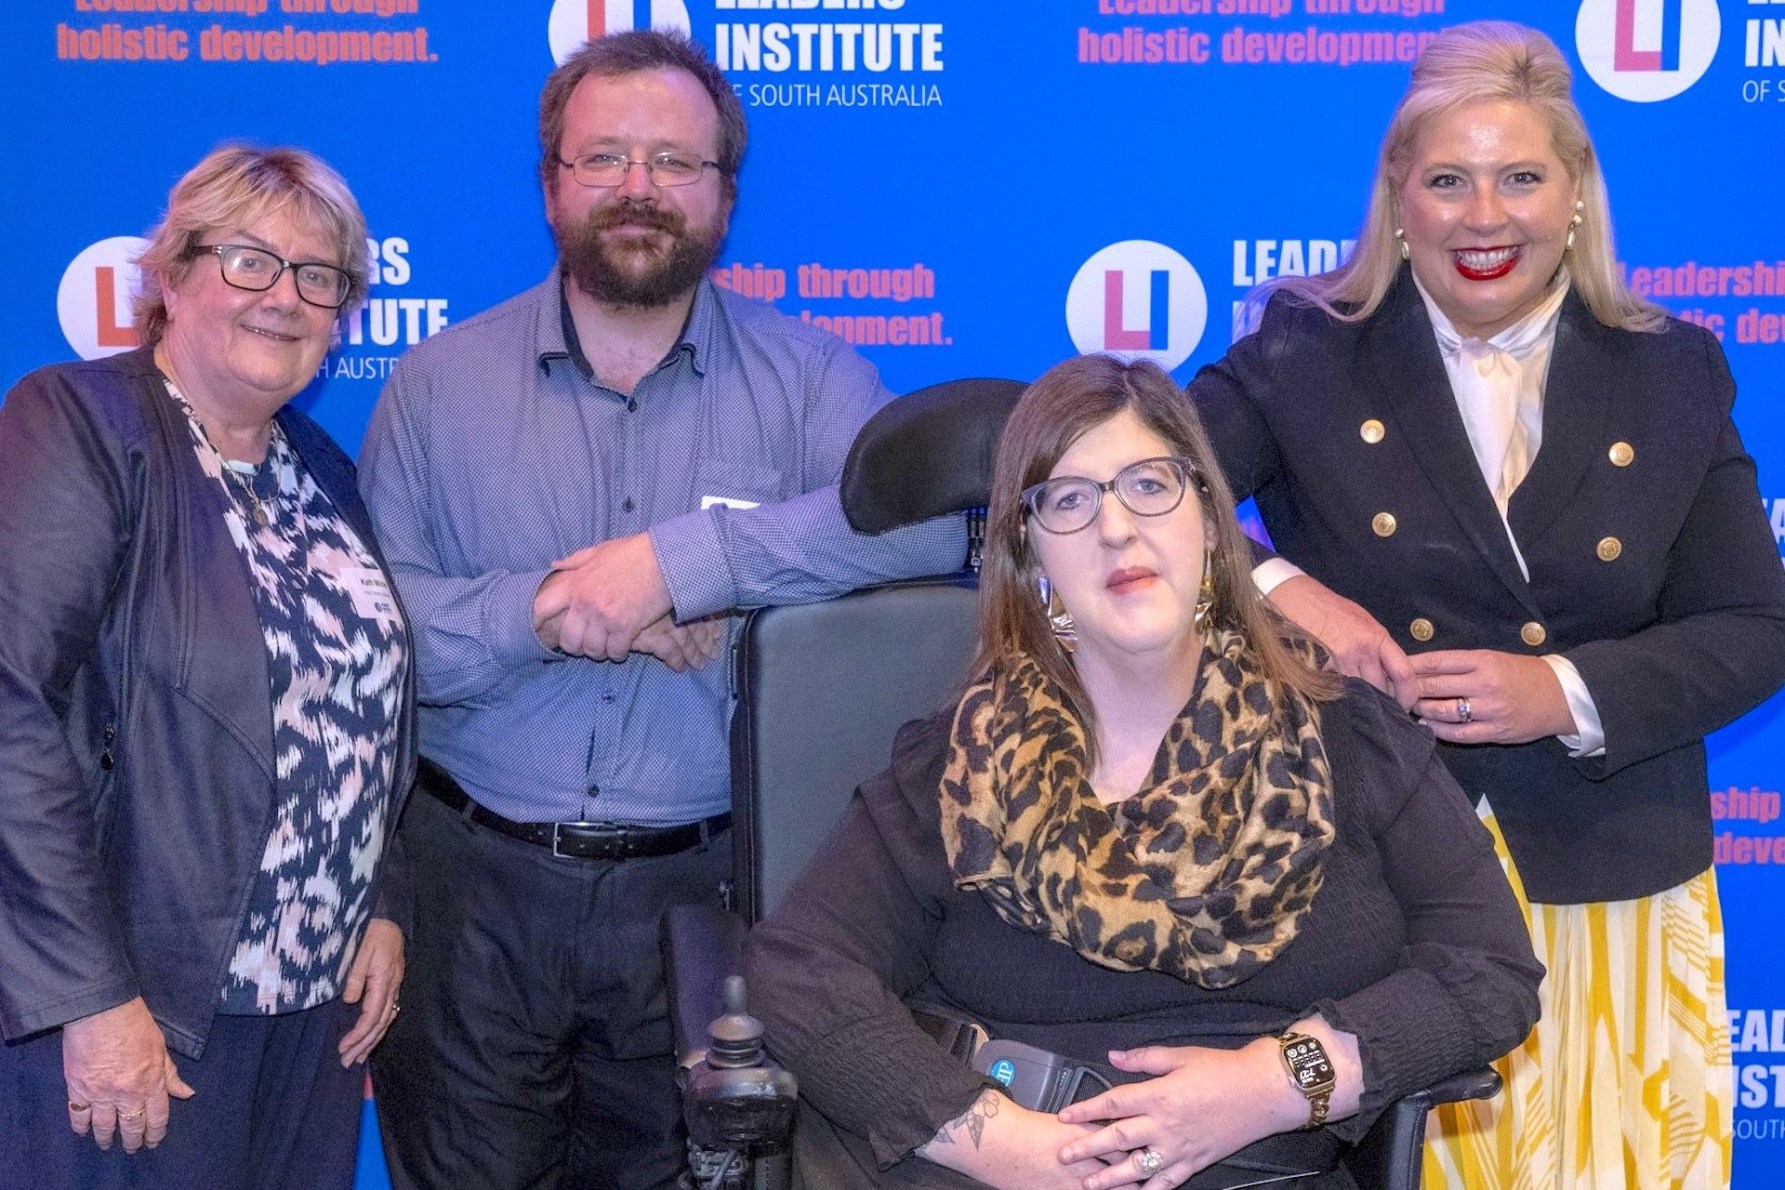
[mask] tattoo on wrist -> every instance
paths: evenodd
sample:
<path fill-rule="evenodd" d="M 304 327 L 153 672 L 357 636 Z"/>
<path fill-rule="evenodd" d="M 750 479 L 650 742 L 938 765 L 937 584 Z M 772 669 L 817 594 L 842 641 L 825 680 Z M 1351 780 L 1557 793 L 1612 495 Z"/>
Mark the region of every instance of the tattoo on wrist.
<path fill-rule="evenodd" d="M 958 1143 L 957 1137 L 970 1140 L 975 1151 L 981 1148 L 986 1121 L 997 1115 L 1003 1097 L 1000 1093 L 987 1087 L 965 1112 L 942 1125 L 932 1139 L 932 1143 L 949 1144 Z"/>

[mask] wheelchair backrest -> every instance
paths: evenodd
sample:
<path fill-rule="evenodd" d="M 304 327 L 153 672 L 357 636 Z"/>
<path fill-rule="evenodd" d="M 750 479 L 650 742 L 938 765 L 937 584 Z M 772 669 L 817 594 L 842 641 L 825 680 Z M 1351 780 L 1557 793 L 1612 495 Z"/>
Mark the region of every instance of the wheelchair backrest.
<path fill-rule="evenodd" d="M 829 834 L 857 785 L 888 767 L 893 739 L 902 723 L 938 712 L 961 686 L 975 647 L 977 593 L 973 576 L 964 574 L 881 586 L 820 603 L 755 610 L 749 614 L 733 653 L 735 705 L 731 731 L 735 864 L 733 906 L 751 924 L 774 908 Z"/>

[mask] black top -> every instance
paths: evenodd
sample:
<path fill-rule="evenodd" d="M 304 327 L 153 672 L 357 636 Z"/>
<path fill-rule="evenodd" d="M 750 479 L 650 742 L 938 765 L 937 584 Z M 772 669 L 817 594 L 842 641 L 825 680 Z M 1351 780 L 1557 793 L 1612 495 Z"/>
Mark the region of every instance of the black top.
<path fill-rule="evenodd" d="M 898 1162 L 969 1105 L 985 1082 L 917 1029 L 901 999 L 922 999 L 953 1007 L 985 1023 L 992 1036 L 1014 1039 L 1084 1060 L 1106 1062 L 1108 1050 L 1150 1044 L 1236 1047 L 1318 1010 L 1334 1027 L 1358 1036 L 1366 1086 L 1361 1113 L 1329 1127 L 1347 1142 L 1357 1140 L 1388 1102 L 1445 1076 L 1490 1061 L 1521 1041 L 1538 1015 L 1536 988 L 1543 974 L 1485 829 L 1435 756 L 1432 738 L 1374 690 L 1352 681 L 1343 699 L 1322 706 L 1322 733 L 1334 768 L 1336 839 L 1327 857 L 1325 881 L 1299 937 L 1256 977 L 1215 992 L 1158 972 L 1120 972 L 1095 965 L 1061 944 L 1003 923 L 983 896 L 954 888 L 940 837 L 939 782 L 946 759 L 948 717 L 906 725 L 897 740 L 891 770 L 863 785 L 836 833 L 780 909 L 752 932 L 747 961 L 753 1009 L 764 1019 L 773 1053 L 798 1076 L 808 1108 L 828 1117 L 865 1170 Z M 887 1174 L 888 1185 L 964 1185 L 952 1172 L 914 1157 Z"/>

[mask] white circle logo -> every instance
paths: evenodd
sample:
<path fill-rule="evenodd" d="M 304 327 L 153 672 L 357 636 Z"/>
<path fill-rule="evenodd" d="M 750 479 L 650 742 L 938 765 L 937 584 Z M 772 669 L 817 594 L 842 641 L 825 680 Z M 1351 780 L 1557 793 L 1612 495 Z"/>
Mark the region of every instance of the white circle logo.
<path fill-rule="evenodd" d="M 1164 244 L 1145 240 L 1129 240 L 1110 245 L 1093 254 L 1079 269 L 1069 287 L 1066 299 L 1066 320 L 1072 341 L 1081 354 L 1104 352 L 1130 360 L 1147 358 L 1168 371 L 1185 361 L 1198 345 L 1206 327 L 1208 308 L 1206 290 L 1196 270 L 1185 257 Z"/>
<path fill-rule="evenodd" d="M 146 240 L 135 236 L 115 236 L 97 242 L 82 250 L 67 267 L 58 286 L 57 306 L 60 325 L 67 342 L 82 359 L 97 359 L 139 346 L 131 309 L 132 297 L 137 288 L 138 271 L 133 261 L 148 246 Z"/>
<path fill-rule="evenodd" d="M 644 9 L 648 16 L 646 27 L 661 30 L 672 29 L 692 34 L 686 0 L 554 0 L 548 21 L 548 38 L 554 59 L 560 65 L 586 41 L 612 33 L 639 28 L 638 11 Z"/>
<path fill-rule="evenodd" d="M 1676 96 L 1695 84 L 1710 66 L 1719 43 L 1721 22 L 1717 0 L 1583 0 L 1576 21 L 1576 44 L 1583 66 L 1596 83 L 1608 93 L 1631 102 L 1655 102 Z"/>

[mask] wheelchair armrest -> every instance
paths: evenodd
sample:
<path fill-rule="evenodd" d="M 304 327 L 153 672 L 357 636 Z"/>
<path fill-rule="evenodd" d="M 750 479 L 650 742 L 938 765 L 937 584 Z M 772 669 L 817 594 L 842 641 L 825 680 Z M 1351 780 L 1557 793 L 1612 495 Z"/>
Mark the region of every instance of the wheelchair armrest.
<path fill-rule="evenodd" d="M 733 913 L 706 906 L 676 906 L 666 911 L 660 927 L 662 950 L 674 1046 L 679 1067 L 687 1070 L 702 1060 L 709 1045 L 709 1025 L 722 1011 L 722 986 L 726 976 L 741 973 L 743 944 L 748 930 L 743 920 Z"/>
<path fill-rule="evenodd" d="M 1493 1069 L 1482 1067 L 1446 1077 L 1431 1086 L 1408 1095 L 1387 1107 L 1365 1136 L 1344 1160 L 1358 1186 L 1416 1190 L 1420 1186 L 1426 1119 L 1434 1104 L 1489 1098 L 1500 1091 L 1502 1079 Z"/>
<path fill-rule="evenodd" d="M 1502 1084 L 1501 1076 L 1492 1068 L 1484 1067 L 1459 1073 L 1441 1080 L 1419 1094 L 1429 1096 L 1430 1105 L 1478 1099 L 1491 1098 L 1500 1091 Z"/>

